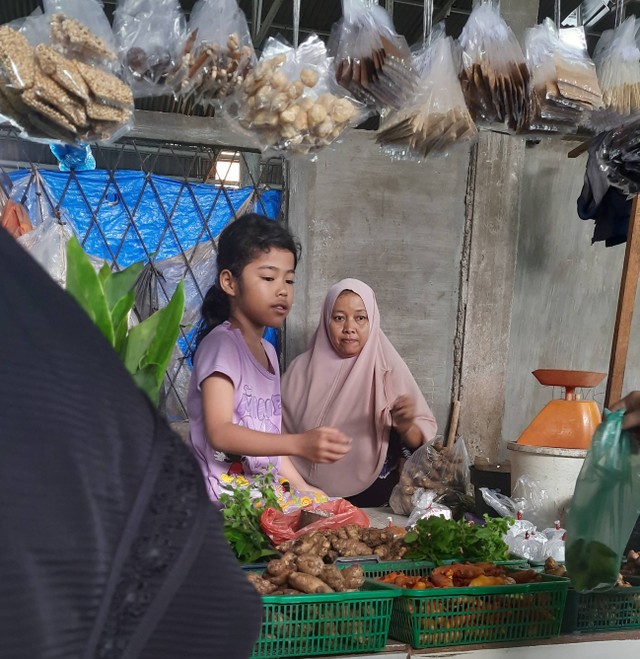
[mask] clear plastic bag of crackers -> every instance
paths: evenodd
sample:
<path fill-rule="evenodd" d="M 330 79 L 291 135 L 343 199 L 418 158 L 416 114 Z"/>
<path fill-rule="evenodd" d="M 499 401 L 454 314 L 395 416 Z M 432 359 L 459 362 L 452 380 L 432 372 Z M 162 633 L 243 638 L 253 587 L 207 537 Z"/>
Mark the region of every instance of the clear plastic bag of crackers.
<path fill-rule="evenodd" d="M 315 35 L 310 35 L 297 49 L 272 37 L 268 40 L 259 63 L 253 71 L 248 74 L 239 91 L 227 106 L 227 115 L 243 129 L 253 135 L 262 149 L 295 154 L 309 154 L 329 145 L 341 136 L 346 129 L 361 122 L 367 115 L 367 109 L 348 96 L 346 92 L 335 84 L 330 73 L 332 61 L 328 57 L 324 43 Z"/>
<path fill-rule="evenodd" d="M 135 98 L 171 94 L 184 78 L 186 74 L 186 66 L 183 61 L 183 51 L 187 37 L 186 22 L 179 0 L 120 0 L 114 13 L 113 28 L 118 53 L 122 66 L 125 79 L 130 85 Z"/>
<path fill-rule="evenodd" d="M 192 10 L 188 27 L 189 37 L 185 55 L 186 76 L 176 91 L 176 96 L 189 100 L 194 104 L 208 105 L 219 102 L 236 91 L 255 64 L 256 58 L 246 18 L 235 0 L 198 0 Z"/>

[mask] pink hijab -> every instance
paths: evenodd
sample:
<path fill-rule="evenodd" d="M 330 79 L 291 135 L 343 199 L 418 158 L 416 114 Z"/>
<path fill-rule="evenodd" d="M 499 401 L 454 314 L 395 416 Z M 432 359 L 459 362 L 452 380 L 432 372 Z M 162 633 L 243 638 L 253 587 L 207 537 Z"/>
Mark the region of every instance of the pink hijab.
<path fill-rule="evenodd" d="M 300 433 L 321 426 L 334 427 L 353 439 L 352 449 L 345 457 L 333 464 L 318 464 L 296 457 L 290 458 L 307 482 L 326 491 L 331 496 L 352 496 L 365 490 L 378 478 L 386 459 L 391 425 L 390 411 L 399 395 L 407 394 L 414 400 L 416 407 L 415 424 L 420 428 L 426 441 L 433 440 L 437 427 L 434 417 L 407 366 L 380 328 L 379 310 L 373 289 L 357 279 L 345 279 L 331 287 L 325 299 L 320 323 L 312 339 L 309 349 L 294 360 L 282 378 L 283 432 Z M 356 357 L 342 358 L 335 351 L 330 341 L 328 330 L 332 312 L 338 296 L 345 290 L 352 291 L 361 297 L 368 313 L 370 332 L 367 342 Z"/>

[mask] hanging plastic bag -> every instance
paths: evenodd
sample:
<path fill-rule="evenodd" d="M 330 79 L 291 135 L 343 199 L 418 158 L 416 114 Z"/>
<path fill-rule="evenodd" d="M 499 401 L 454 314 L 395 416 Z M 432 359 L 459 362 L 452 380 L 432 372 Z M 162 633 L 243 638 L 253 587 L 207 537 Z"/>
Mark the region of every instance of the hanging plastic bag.
<path fill-rule="evenodd" d="M 614 586 L 618 577 L 623 551 L 640 513 L 640 458 L 637 445 L 628 432 L 622 430 L 623 410 L 605 414 L 605 419 L 597 429 L 578 478 L 566 520 L 567 538 L 566 557 L 567 569 L 577 591 L 582 592 Z"/>
<path fill-rule="evenodd" d="M 66 283 L 67 263 L 66 246 L 73 234 L 69 224 L 59 222 L 52 217 L 45 220 L 34 229 L 19 238 L 18 241 L 63 289 Z"/>
<path fill-rule="evenodd" d="M 525 46 L 526 58 L 531 76 L 529 118 L 529 129 L 536 131 L 547 131 L 568 133 L 576 130 L 579 124 L 584 123 L 587 113 L 602 107 L 602 95 L 599 85 L 595 66 L 588 54 L 584 28 L 578 27 L 558 30 L 554 22 L 547 18 L 543 23 L 527 31 Z"/>
<path fill-rule="evenodd" d="M 512 490 L 512 497 L 516 503 L 518 510 L 522 512 L 524 518 L 532 523 L 538 528 L 542 528 L 549 524 L 550 520 L 547 517 L 550 506 L 550 498 L 547 492 L 540 484 L 540 483 L 527 474 L 523 474 L 516 481 Z"/>
<path fill-rule="evenodd" d="M 121 61 L 125 78 L 131 87 L 135 98 L 171 94 L 187 73 L 183 61 L 183 50 L 187 36 L 186 23 L 179 0 L 120 0 L 114 13 L 113 28 L 117 51 Z"/>
<path fill-rule="evenodd" d="M 453 58 L 453 40 L 445 36 L 443 29 L 433 34 L 429 45 L 419 51 L 413 58 L 413 66 L 419 76 L 415 96 L 410 103 L 387 117 L 381 127 L 376 140 L 382 147 L 384 152 L 396 159 L 422 161 L 430 155 L 445 154 L 457 143 L 468 142 L 477 136 L 477 130 L 465 103 Z"/>
<path fill-rule="evenodd" d="M 313 510 L 327 512 L 331 515 L 298 529 L 303 508 L 288 514 L 278 511 L 273 508 L 266 508 L 261 517 L 261 528 L 276 546 L 311 532 L 323 530 L 333 530 L 350 524 L 354 524 L 363 528 L 369 528 L 370 522 L 365 512 L 343 499 L 336 499 L 316 506 Z"/>
<path fill-rule="evenodd" d="M 248 74 L 237 96 L 227 108 L 228 116 L 239 122 L 240 126 L 254 134 L 264 150 L 274 149 L 290 153 L 307 154 L 330 144 L 340 136 L 345 129 L 360 122 L 364 116 L 363 108 L 347 97 L 345 93 L 332 82 L 329 71 L 330 63 L 324 43 L 315 35 L 310 35 L 297 49 L 271 37 L 267 42 L 260 61 L 254 71 Z"/>
<path fill-rule="evenodd" d="M 235 0 L 198 0 L 191 13 L 188 29 L 190 42 L 187 47 L 185 57 L 187 68 L 187 74 L 175 95 L 203 105 L 220 101 L 235 92 L 255 64 L 255 54 L 250 34 L 245 16 Z"/>
<path fill-rule="evenodd" d="M 418 488 L 412 497 L 412 503 L 413 509 L 407 522 L 407 527 L 413 527 L 418 520 L 435 516 L 439 516 L 449 520 L 453 518 L 452 511 L 447 507 L 437 502 L 439 495 L 435 492 Z"/>
<path fill-rule="evenodd" d="M 588 125 L 597 132 L 615 127 L 640 110 L 640 49 L 636 41 L 636 33 L 640 24 L 634 16 L 630 16 L 614 30 L 607 30 L 602 33 L 594 52 L 594 59 L 602 92 L 605 111 L 594 113 L 590 116 Z"/>
<path fill-rule="evenodd" d="M 485 0 L 473 9 L 462 31 L 459 41 L 462 52 L 462 67 L 460 78 L 467 105 L 474 119 L 501 128 L 507 127 L 513 131 L 526 127 L 529 74 L 521 48 L 513 33 L 500 15 L 498 7 L 489 0 Z"/>
<path fill-rule="evenodd" d="M 404 515 L 410 515 L 413 509 L 412 497 L 419 488 L 435 492 L 439 496 L 444 495 L 452 491 L 465 493 L 469 483 L 469 458 L 463 438 L 458 438 L 451 449 L 443 448 L 440 444 L 434 443 L 424 444 L 416 450 L 404 465 L 399 482 L 394 488 L 390 497 L 390 505 L 394 513 Z"/>
<path fill-rule="evenodd" d="M 417 81 L 417 76 L 411 65 L 411 55 L 405 39 L 396 32 L 389 14 L 381 7 L 366 0 L 343 0 L 343 17 L 334 27 L 329 43 L 329 50 L 335 61 L 335 77 L 337 82 L 351 93 L 355 98 L 381 113 L 390 108 L 399 109 L 412 97 Z"/>

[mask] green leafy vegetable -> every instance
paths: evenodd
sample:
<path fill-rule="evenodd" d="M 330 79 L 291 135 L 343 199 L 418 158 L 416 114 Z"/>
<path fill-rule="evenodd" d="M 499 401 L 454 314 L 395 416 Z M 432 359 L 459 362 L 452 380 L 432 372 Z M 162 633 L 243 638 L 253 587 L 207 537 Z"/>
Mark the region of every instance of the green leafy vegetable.
<path fill-rule="evenodd" d="M 409 547 L 407 558 L 418 560 L 426 560 L 437 563 L 449 560 L 477 562 L 482 561 L 496 561 L 507 560 L 509 556 L 508 548 L 503 539 L 510 525 L 509 518 L 491 518 L 485 515 L 485 526 L 475 525 L 462 520 L 456 521 L 437 516 L 419 520 L 414 529 L 406 534 L 404 541 Z"/>
<path fill-rule="evenodd" d="M 253 563 L 277 555 L 268 538 L 262 531 L 260 525 L 260 519 L 263 511 L 269 506 L 281 511 L 273 486 L 274 476 L 270 469 L 264 474 L 259 474 L 253 477 L 249 484 L 244 485 L 236 484 L 231 491 L 222 493 L 219 500 L 223 507 L 224 531 L 225 536 L 239 560 L 244 563 Z"/>

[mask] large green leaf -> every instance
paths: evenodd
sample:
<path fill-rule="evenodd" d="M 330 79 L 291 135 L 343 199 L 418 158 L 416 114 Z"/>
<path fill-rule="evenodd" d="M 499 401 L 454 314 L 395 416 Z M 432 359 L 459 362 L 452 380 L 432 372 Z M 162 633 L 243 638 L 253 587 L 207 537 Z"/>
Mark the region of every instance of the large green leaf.
<path fill-rule="evenodd" d="M 144 267 L 144 262 L 139 262 L 131 265 L 119 272 L 111 273 L 102 280 L 105 296 L 110 310 L 113 310 L 120 301 L 131 293 Z M 118 324 L 114 319 L 114 325 Z"/>
<path fill-rule="evenodd" d="M 155 405 L 158 406 L 160 394 L 160 389 L 164 375 L 164 371 L 156 364 L 149 364 L 144 367 L 131 374 L 138 387 L 144 391 Z M 158 382 L 158 371 L 161 375 L 159 384 Z"/>
<path fill-rule="evenodd" d="M 181 281 L 167 306 L 157 311 L 151 316 L 130 330 L 122 349 L 121 354 L 126 367 L 131 374 L 150 364 L 157 364 L 160 370 L 156 375 L 159 385 L 163 378 L 180 331 L 180 323 L 184 310 L 184 283 Z"/>
<path fill-rule="evenodd" d="M 134 292 L 130 292 L 119 300 L 115 305 L 111 312 L 111 317 L 114 330 L 114 346 L 116 351 L 120 352 L 127 335 L 129 317 L 129 313 L 133 307 L 135 300 Z"/>
<path fill-rule="evenodd" d="M 114 344 L 114 330 L 106 298 L 99 277 L 77 239 L 73 236 L 67 244 L 67 270 L 66 289 L 76 300 L 89 316 L 113 347 Z"/>

